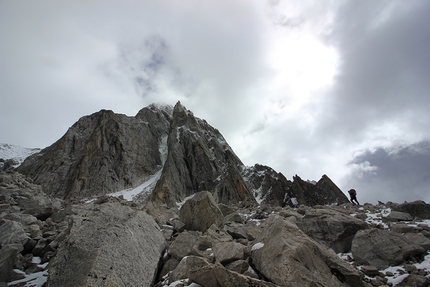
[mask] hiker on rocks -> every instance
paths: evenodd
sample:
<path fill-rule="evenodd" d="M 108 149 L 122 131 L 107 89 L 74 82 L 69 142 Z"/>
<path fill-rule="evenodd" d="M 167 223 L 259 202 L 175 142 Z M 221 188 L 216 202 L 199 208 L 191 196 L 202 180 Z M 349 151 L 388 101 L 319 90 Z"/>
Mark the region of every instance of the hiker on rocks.
<path fill-rule="evenodd" d="M 355 206 L 354 200 L 358 206 L 359 204 L 359 203 L 356 197 L 356 193 L 357 194 L 355 190 L 356 189 L 350 189 L 348 192 L 350 196 L 350 200 L 352 204 L 353 203 Z"/>

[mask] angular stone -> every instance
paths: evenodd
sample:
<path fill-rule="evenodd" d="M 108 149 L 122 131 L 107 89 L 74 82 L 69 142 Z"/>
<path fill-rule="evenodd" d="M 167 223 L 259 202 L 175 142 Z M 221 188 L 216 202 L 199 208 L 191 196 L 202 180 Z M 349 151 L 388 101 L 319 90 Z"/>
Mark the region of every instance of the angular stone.
<path fill-rule="evenodd" d="M 372 276 L 376 276 L 380 274 L 380 273 L 377 267 L 373 266 L 369 266 L 366 265 L 362 266 L 361 265 L 360 271 L 364 273 L 365 275 Z"/>
<path fill-rule="evenodd" d="M 230 263 L 225 266 L 227 269 L 238 273 L 243 274 L 247 271 L 248 271 L 250 266 L 249 265 L 247 261 L 243 260 L 238 260 Z"/>
<path fill-rule="evenodd" d="M 413 220 L 413 218 L 409 213 L 396 211 L 391 211 L 391 212 L 387 217 L 387 218 L 394 219 L 400 221 L 409 221 Z"/>
<path fill-rule="evenodd" d="M 239 286 L 244 287 L 273 287 L 278 286 L 272 283 L 259 280 L 231 271 L 219 264 L 212 264 L 203 258 L 192 256 L 190 256 L 183 259 L 176 269 L 172 273 L 171 277 L 168 278 L 170 283 L 180 278 L 188 278 L 192 281 L 206 287 L 217 287 L 221 286 L 226 287 L 235 287 Z"/>
<path fill-rule="evenodd" d="M 246 246 L 243 245 L 239 243 L 233 242 L 222 242 L 215 244 L 213 247 L 213 251 L 217 262 L 218 262 L 224 265 L 234 261 L 241 260 L 245 259 L 245 254 Z"/>
<path fill-rule="evenodd" d="M 370 229 L 362 230 L 358 231 L 352 242 L 352 254 L 355 260 L 358 265 L 373 265 L 380 269 L 384 269 L 390 266 L 398 265 L 407 260 L 417 258 L 418 258 L 427 251 L 422 247 L 410 241 L 406 237 L 396 233 L 380 229 L 372 228 Z"/>
<path fill-rule="evenodd" d="M 363 286 L 360 273 L 347 263 L 339 258 L 333 253 L 329 252 L 309 237 L 292 222 L 287 220 L 273 213 L 269 218 L 263 230 L 262 236 L 257 239 L 257 243 L 251 248 L 251 255 L 252 261 L 257 270 L 272 282 L 281 286 L 346 286 L 347 283 L 351 286 Z"/>
<path fill-rule="evenodd" d="M 80 206 L 79 214 L 72 216 L 73 224 L 70 230 L 70 234 L 67 239 L 63 241 L 57 252 L 56 256 L 52 258 L 49 264 L 49 274 L 47 286 L 151 286 L 154 281 L 160 257 L 165 245 L 165 241 L 154 220 L 145 212 L 132 209 L 117 202 L 109 202 L 96 206 L 86 205 Z"/>
<path fill-rule="evenodd" d="M 397 283 L 396 287 L 401 287 L 420 286 L 430 286 L 430 278 L 426 278 L 428 277 L 418 275 L 410 274 L 409 276 L 404 279 L 398 284 Z"/>
<path fill-rule="evenodd" d="M 394 206 L 394 210 L 409 213 L 411 216 L 416 217 L 423 219 L 430 219 L 430 204 L 425 203 L 424 201 L 418 200 L 417 201 L 409 202 L 405 202 L 405 203 Z"/>
<path fill-rule="evenodd" d="M 176 259 L 180 261 L 182 258 L 191 254 L 194 248 L 194 247 L 199 241 L 201 234 L 201 232 L 195 231 L 184 231 L 177 236 L 172 243 L 169 249 L 169 255 Z"/>
<path fill-rule="evenodd" d="M 414 233 L 416 232 L 414 227 L 403 223 L 396 223 L 391 225 L 391 231 L 402 234 L 405 233 Z"/>
<path fill-rule="evenodd" d="M 1 222 L 0 220 L 0 246 L 2 247 L 8 245 L 16 245 L 19 250 L 20 248 L 19 252 L 23 250 L 23 247 L 29 239 L 24 230 L 22 226 L 19 222 L 6 220 L 6 221 L 2 220 Z"/>
<path fill-rule="evenodd" d="M 301 218 L 296 221 L 297 226 L 309 236 L 321 244 L 333 249 L 337 253 L 350 253 L 352 241 L 357 231 L 367 228 L 367 224 L 363 221 L 331 209 L 313 209 L 309 211 Z"/>
<path fill-rule="evenodd" d="M 430 250 L 430 239 L 429 239 L 422 234 L 420 233 L 408 233 L 404 235 L 407 239 L 416 244 L 426 249 L 426 250 Z"/>
<path fill-rule="evenodd" d="M 223 226 L 224 217 L 222 213 L 215 202 L 210 192 L 206 191 L 202 191 L 195 194 L 192 198 L 187 200 L 180 209 L 179 214 L 181 220 L 185 225 L 185 229 L 190 230 L 194 230 L 204 232 L 213 224 L 219 226 Z"/>

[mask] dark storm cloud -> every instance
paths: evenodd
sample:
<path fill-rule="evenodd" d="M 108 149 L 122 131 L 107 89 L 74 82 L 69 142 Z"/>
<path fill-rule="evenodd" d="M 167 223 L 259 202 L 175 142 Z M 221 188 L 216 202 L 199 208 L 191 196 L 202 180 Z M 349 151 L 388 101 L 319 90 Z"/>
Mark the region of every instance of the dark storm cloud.
<path fill-rule="evenodd" d="M 414 130 L 414 123 L 421 118 L 429 119 L 430 98 L 428 92 L 430 85 L 428 78 L 430 71 L 430 35 L 428 31 L 430 24 L 430 3 L 426 1 L 406 2 L 356 1 L 351 1 L 339 11 L 336 28 L 331 39 L 339 49 L 341 60 L 340 70 L 333 93 L 334 113 L 345 120 L 337 124 L 348 133 L 366 131 L 369 125 L 377 125 L 388 121 L 400 119 L 405 122 L 405 129 Z M 333 122 L 329 122 L 329 126 L 333 127 Z"/>
<path fill-rule="evenodd" d="M 423 200 L 430 203 L 430 141 L 423 141 L 406 147 L 396 146 L 389 148 L 385 148 L 381 147 L 374 150 L 367 150 L 354 158 L 350 165 L 354 166 L 359 165 L 366 165 L 371 167 L 366 171 L 354 174 L 349 181 L 351 187 L 354 187 L 361 192 L 364 201 L 375 203 L 379 200 L 384 201 L 390 201 L 399 202 L 395 199 L 401 198 L 406 201 Z"/>

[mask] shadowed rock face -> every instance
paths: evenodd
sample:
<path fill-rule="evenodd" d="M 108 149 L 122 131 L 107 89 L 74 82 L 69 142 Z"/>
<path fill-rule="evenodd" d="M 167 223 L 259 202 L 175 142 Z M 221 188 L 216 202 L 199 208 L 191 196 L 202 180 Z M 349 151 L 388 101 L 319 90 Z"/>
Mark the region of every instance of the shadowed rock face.
<path fill-rule="evenodd" d="M 178 102 L 174 108 L 168 139 L 168 148 L 169 152 L 160 178 L 151 197 L 152 200 L 159 204 L 166 204 L 170 206 L 197 192 L 205 190 L 211 191 L 216 202 L 220 203 L 255 202 L 252 194 L 241 175 L 243 164 L 232 150 L 218 130 L 209 125 L 206 121 L 197 118 Z"/>
<path fill-rule="evenodd" d="M 278 173 L 271 168 L 267 166 L 257 164 L 252 167 L 247 167 L 242 173 L 246 181 L 254 192 L 255 197 L 261 202 L 277 206 L 289 206 L 294 207 L 301 204 L 309 206 L 333 204 L 341 204 L 349 202 L 347 198 L 343 193 L 331 180 L 327 175 L 323 175 L 321 179 L 316 183 L 312 183 L 307 181 L 303 181 L 298 175 L 294 176 L 292 181 L 287 180 L 282 173 Z"/>
<path fill-rule="evenodd" d="M 206 190 L 210 192 L 217 203 L 255 205 L 256 201 L 254 196 L 258 193 L 259 201 L 273 205 L 282 206 L 339 204 L 348 202 L 347 198 L 325 174 L 318 183 L 314 184 L 302 180 L 296 175 L 291 182 L 268 166 L 257 165 L 246 168 L 233 151 L 219 131 L 194 115 L 178 102 L 175 107 L 151 105 L 139 111 L 134 118 L 104 110 L 82 118 L 71 127 L 62 138 L 49 147 L 26 159 L 18 171 L 32 178 L 34 182 L 42 186 L 46 193 L 65 199 L 98 196 L 138 186 L 159 172 L 159 178 L 148 199 L 158 204 L 165 204 L 170 207 L 197 192 Z"/>
<path fill-rule="evenodd" d="M 46 192 L 62 198 L 82 197 L 105 194 L 137 185 L 145 178 L 155 173 L 162 166 L 159 149 L 161 138 L 168 126 L 170 115 L 151 106 L 140 111 L 136 117 L 130 117 L 104 110 L 82 118 L 70 128 L 62 138 L 49 147 L 30 157 L 17 170 L 29 176 L 38 184 L 42 185 Z"/>

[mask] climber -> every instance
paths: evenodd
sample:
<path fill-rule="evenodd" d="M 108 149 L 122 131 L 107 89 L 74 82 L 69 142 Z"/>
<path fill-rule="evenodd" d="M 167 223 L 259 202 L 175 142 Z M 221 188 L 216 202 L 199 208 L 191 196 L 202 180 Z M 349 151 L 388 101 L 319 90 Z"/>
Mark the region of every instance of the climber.
<path fill-rule="evenodd" d="M 359 204 L 359 203 L 356 197 L 356 193 L 357 194 L 355 190 L 356 189 L 350 189 L 348 192 L 350 196 L 350 200 L 352 204 L 353 203 L 355 206 L 354 200 L 357 204 L 358 206 Z"/>

